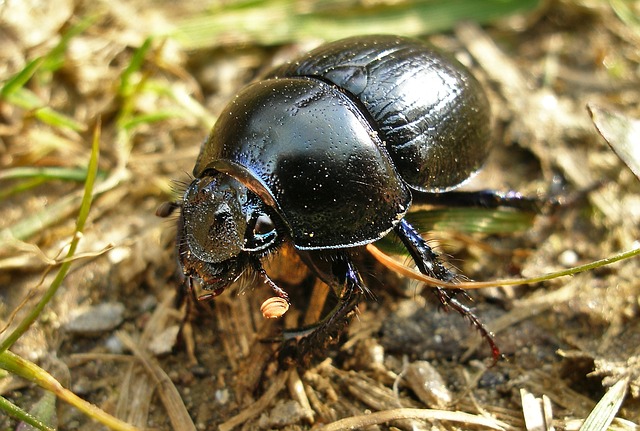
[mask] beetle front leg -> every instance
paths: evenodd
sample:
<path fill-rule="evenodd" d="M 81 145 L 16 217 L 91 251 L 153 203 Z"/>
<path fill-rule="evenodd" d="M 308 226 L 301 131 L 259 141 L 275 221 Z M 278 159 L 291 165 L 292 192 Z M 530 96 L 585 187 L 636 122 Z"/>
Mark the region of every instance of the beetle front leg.
<path fill-rule="evenodd" d="M 395 227 L 395 231 L 412 257 L 419 270 L 424 274 L 437 279 L 448 282 L 455 282 L 458 276 L 448 269 L 415 228 L 404 219 Z M 457 295 L 461 294 L 467 296 L 465 292 L 461 289 L 447 289 L 436 286 L 435 291 L 442 305 L 446 308 L 451 308 L 470 320 L 473 325 L 487 341 L 491 349 L 494 362 L 500 358 L 501 354 L 492 334 L 484 325 L 469 307 L 458 300 Z"/>
<path fill-rule="evenodd" d="M 331 265 L 328 271 L 319 266 L 317 256 L 305 255 L 303 258 L 316 275 L 331 287 L 338 297 L 338 304 L 321 320 L 315 324 L 297 329 L 284 331 L 283 335 L 285 346 L 280 356 L 285 363 L 295 363 L 295 358 L 307 362 L 315 351 L 319 351 L 332 342 L 340 333 L 344 326 L 348 324 L 351 317 L 363 295 L 367 290 L 357 270 L 347 253 L 343 251 L 338 251 L 334 254 L 326 255 L 319 259 Z"/>

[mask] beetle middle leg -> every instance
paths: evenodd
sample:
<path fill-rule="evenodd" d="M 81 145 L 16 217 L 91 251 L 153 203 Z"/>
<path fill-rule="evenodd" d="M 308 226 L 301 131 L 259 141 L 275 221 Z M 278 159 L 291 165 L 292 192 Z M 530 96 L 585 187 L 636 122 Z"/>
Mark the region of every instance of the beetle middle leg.
<path fill-rule="evenodd" d="M 283 336 L 286 345 L 281 354 L 281 360 L 298 359 L 305 361 L 317 351 L 322 349 L 339 335 L 341 331 L 348 323 L 359 302 L 367 290 L 359 274 L 348 253 L 344 251 L 338 251 L 334 253 L 323 253 L 318 255 L 310 253 L 302 255 L 303 259 L 316 274 L 321 279 L 330 286 L 338 298 L 338 303 L 325 317 L 316 324 L 296 329 L 284 331 Z"/>
<path fill-rule="evenodd" d="M 437 279 L 448 282 L 455 282 L 458 276 L 448 269 L 419 233 L 410 223 L 403 219 L 395 228 L 395 232 L 401 240 L 416 264 L 419 270 L 424 274 Z M 487 341 L 490 346 L 494 360 L 495 362 L 500 356 L 500 351 L 493 337 L 493 335 L 484 325 L 474 313 L 471 308 L 459 301 L 457 296 L 461 294 L 467 296 L 465 292 L 461 289 L 447 289 L 436 286 L 435 291 L 437 296 L 442 305 L 446 308 L 451 308 L 470 320 L 473 325 Z"/>

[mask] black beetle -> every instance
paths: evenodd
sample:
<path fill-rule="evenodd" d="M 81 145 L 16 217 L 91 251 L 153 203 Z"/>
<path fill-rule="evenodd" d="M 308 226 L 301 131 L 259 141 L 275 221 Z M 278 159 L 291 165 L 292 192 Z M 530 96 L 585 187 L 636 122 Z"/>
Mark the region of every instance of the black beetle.
<path fill-rule="evenodd" d="M 421 42 L 397 36 L 368 36 L 345 39 L 324 45 L 290 63 L 272 70 L 264 79 L 247 86 L 226 106 L 202 148 L 193 172 L 194 178 L 181 200 L 160 212 L 165 215 L 178 206 L 180 210 L 177 246 L 183 271 L 188 280 L 198 279 L 210 297 L 218 295 L 249 268 L 259 273 L 279 297 L 288 301 L 288 294 L 269 279 L 260 261 L 285 241 L 290 241 L 306 263 L 339 297 L 338 305 L 325 318 L 311 328 L 285 334 L 285 338 L 296 340 L 301 353 L 328 340 L 349 318 L 366 289 L 351 257 L 353 249 L 373 242 L 393 231 L 400 239 L 422 273 L 446 281 L 455 281 L 456 275 L 444 265 L 415 228 L 403 218 L 412 203 L 418 200 L 462 205 L 523 206 L 520 195 L 502 195 L 488 190 L 461 194 L 449 192 L 471 177 L 483 165 L 490 147 L 491 123 L 488 101 L 480 85 L 462 65 Z M 435 289 L 441 302 L 468 317 L 490 343 L 495 359 L 500 353 L 491 336 L 469 308 L 457 299 L 458 289 Z"/>

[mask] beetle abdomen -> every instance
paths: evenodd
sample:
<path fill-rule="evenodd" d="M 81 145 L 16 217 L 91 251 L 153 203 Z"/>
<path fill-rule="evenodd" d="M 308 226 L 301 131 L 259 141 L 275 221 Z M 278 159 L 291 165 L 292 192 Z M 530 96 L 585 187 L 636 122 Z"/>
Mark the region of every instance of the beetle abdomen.
<path fill-rule="evenodd" d="M 302 249 L 335 248 L 366 244 L 382 237 L 403 217 L 410 203 L 410 193 L 399 176 L 378 134 L 351 99 L 337 88 L 317 79 L 299 78 L 264 80 L 248 86 L 224 109 L 209 138 L 204 144 L 194 170 L 194 176 L 201 177 L 208 168 L 220 170 L 214 163 L 223 160 L 239 166 L 250 179 L 258 181 L 263 193 L 269 193 L 276 204 L 276 210 L 289 228 L 295 247 Z M 250 181 L 242 181 L 251 189 Z"/>
<path fill-rule="evenodd" d="M 462 65 L 417 41 L 400 37 L 383 35 L 349 38 L 322 46 L 291 63 L 273 70 L 269 75 L 275 77 L 298 76 L 315 76 L 328 81 L 353 95 L 365 108 L 373 121 L 373 127 L 379 132 L 398 171 L 409 186 L 418 190 L 435 192 L 454 188 L 480 168 L 488 153 L 490 134 L 490 115 L 488 102 L 480 85 Z"/>

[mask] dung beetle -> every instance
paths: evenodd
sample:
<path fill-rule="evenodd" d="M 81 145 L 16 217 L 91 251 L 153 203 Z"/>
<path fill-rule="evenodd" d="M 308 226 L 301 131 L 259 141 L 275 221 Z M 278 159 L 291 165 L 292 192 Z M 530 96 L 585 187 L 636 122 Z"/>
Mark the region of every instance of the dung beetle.
<path fill-rule="evenodd" d="M 183 272 L 189 283 L 196 279 L 209 293 L 202 298 L 215 297 L 244 273 L 253 270 L 270 285 L 277 296 L 288 301 L 288 294 L 269 278 L 260 261 L 288 240 L 311 270 L 332 288 L 339 302 L 317 325 L 285 333 L 283 338 L 294 341 L 300 355 L 326 343 L 346 323 L 367 289 L 352 259 L 354 250 L 395 232 L 422 273 L 444 281 L 456 281 L 456 276 L 439 258 L 405 216 L 413 202 L 443 202 L 456 205 L 522 206 L 520 195 L 504 195 L 490 191 L 460 193 L 452 191 L 481 168 L 490 148 L 491 120 L 487 98 L 479 83 L 461 64 L 420 41 L 402 37 L 377 35 L 350 38 L 326 44 L 287 64 L 273 69 L 261 80 L 244 87 L 224 109 L 208 138 L 204 141 L 193 171 L 194 178 L 181 199 L 160 212 L 165 216 L 179 207 L 177 247 Z M 440 302 L 466 316 L 489 342 L 495 359 L 500 353 L 491 335 L 468 307 L 457 299 L 460 289 L 435 289 Z"/>

